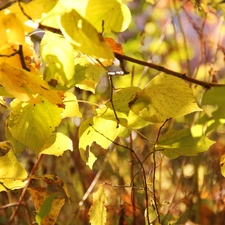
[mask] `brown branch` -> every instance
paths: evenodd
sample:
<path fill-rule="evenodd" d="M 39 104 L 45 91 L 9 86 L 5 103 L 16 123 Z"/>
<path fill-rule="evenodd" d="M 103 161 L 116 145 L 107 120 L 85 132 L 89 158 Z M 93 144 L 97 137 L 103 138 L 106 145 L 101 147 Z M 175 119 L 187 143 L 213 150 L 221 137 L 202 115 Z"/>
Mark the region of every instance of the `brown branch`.
<path fill-rule="evenodd" d="M 11 216 L 9 220 L 8 225 L 11 225 L 12 224 L 15 217 L 18 212 L 19 209 L 23 201 L 23 199 L 27 191 L 27 189 L 31 181 L 31 178 L 30 178 L 33 174 L 34 176 L 35 171 L 36 171 L 39 164 L 43 156 L 42 154 L 41 154 L 34 165 L 30 174 L 29 173 L 29 177 L 27 183 L 22 192 L 21 196 L 20 196 L 18 204 L 15 210 Z"/>
<path fill-rule="evenodd" d="M 171 70 L 159 65 L 152 63 L 147 62 L 140 60 L 124 55 L 119 54 L 115 52 L 114 53 L 115 57 L 120 60 L 124 60 L 128 61 L 151 68 L 165 73 L 182 79 L 191 83 L 193 83 L 202 86 L 207 89 L 212 88 L 210 87 L 221 86 L 225 86 L 225 84 L 221 84 L 208 82 L 201 81 L 193 78 L 186 75 L 186 73 L 181 73 Z"/>

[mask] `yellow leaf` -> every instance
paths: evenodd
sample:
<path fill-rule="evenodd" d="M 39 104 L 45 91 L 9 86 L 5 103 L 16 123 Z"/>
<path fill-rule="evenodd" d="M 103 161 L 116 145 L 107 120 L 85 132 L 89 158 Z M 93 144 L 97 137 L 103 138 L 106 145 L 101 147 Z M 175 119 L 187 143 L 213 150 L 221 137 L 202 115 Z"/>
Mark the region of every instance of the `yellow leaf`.
<path fill-rule="evenodd" d="M 84 54 L 98 58 L 110 59 L 114 59 L 114 55 L 111 50 L 107 43 L 105 42 L 103 38 L 91 24 L 76 11 L 73 8 L 72 10 L 61 15 L 59 20 L 60 28 L 64 36 L 69 42 L 73 44 L 74 48 Z"/>
<path fill-rule="evenodd" d="M 49 11 L 53 8 L 58 1 L 59 0 L 48 0 L 50 1 L 42 0 L 33 0 L 28 3 L 24 3 L 21 1 L 20 3 L 24 11 L 32 20 L 28 19 L 27 17 L 21 10 L 18 3 L 13 4 L 9 7 L 6 9 L 9 11 L 16 14 L 17 18 L 19 18 L 19 19 L 23 25 L 25 31 L 27 32 L 31 32 L 38 27 L 38 24 L 41 20 L 41 18 L 45 17 Z"/>
<path fill-rule="evenodd" d="M 10 43 L 15 43 L 20 44 L 24 42 L 25 40 L 25 34 L 22 23 L 21 22 L 16 16 L 14 13 L 11 13 L 7 10 L 3 10 L 4 13 L 1 12 L 0 17 L 0 39 L 3 40 L 7 41 Z"/>
<path fill-rule="evenodd" d="M 62 113 L 62 109 L 46 100 L 42 100 L 39 104 L 32 104 L 20 102 L 16 99 L 10 103 L 12 111 L 7 119 L 7 124 L 8 122 L 7 129 L 11 135 L 10 137 L 18 141 L 29 148 L 34 151 L 37 156 L 46 142 L 48 142 L 50 137 L 54 131 L 57 126 L 58 126 L 62 119 L 60 115 Z"/>
<path fill-rule="evenodd" d="M 53 133 L 48 139 L 47 141 L 42 148 L 40 154 L 44 154 L 51 155 L 60 156 L 67 150 L 73 150 L 73 144 L 70 138 L 59 132 L 55 133 Z"/>
<path fill-rule="evenodd" d="M 79 108 L 78 101 L 76 97 L 73 93 L 69 92 L 65 92 L 64 94 L 65 98 L 64 97 L 63 103 L 65 106 L 65 108 L 64 108 L 62 113 L 61 114 L 62 118 L 71 117 L 82 117 L 82 115 L 79 110 Z"/>
<path fill-rule="evenodd" d="M 131 14 L 129 8 L 119 0 L 89 0 L 87 6 L 86 10 L 85 17 L 98 31 L 99 32 L 106 32 L 106 33 L 114 31 L 115 32 L 121 32 L 127 29 L 130 23 L 131 19 Z"/>
<path fill-rule="evenodd" d="M 0 157 L 0 191 L 5 191 L 22 188 L 25 186 L 26 182 L 22 181 L 27 178 L 27 173 L 25 170 L 18 161 L 15 155 L 13 150 L 12 150 L 9 142 L 1 142 L 0 145 L 0 149 L 1 149 L 5 150 L 10 149 L 5 155 Z"/>
<path fill-rule="evenodd" d="M 67 90 L 74 86 L 75 81 L 74 78 L 75 71 L 74 62 L 74 51 L 72 45 L 62 37 L 56 34 L 54 34 L 50 32 L 46 32 L 43 39 L 42 38 L 41 47 L 41 55 L 46 64 L 46 67 L 44 73 L 44 78 L 48 83 L 48 84 L 56 89 L 61 90 Z"/>
<path fill-rule="evenodd" d="M 93 117 L 88 119 L 83 122 L 80 127 L 79 132 L 79 138 L 80 136 L 79 143 L 79 148 L 84 150 L 87 146 L 91 146 L 93 142 L 95 142 L 101 146 L 102 148 L 107 149 L 112 142 L 113 141 L 114 141 L 117 136 L 119 132 L 120 128 L 117 128 L 117 122 L 112 120 L 108 120 L 101 117 L 95 116 Z M 83 159 L 86 161 L 86 156 L 81 154 Z"/>
<path fill-rule="evenodd" d="M 53 90 L 50 90 L 49 86 L 45 83 L 45 81 L 35 74 L 32 73 L 12 66 L 7 63 L 3 63 L 1 64 L 0 65 L 0 83 L 6 90 L 9 93 L 18 99 L 22 101 L 30 101 L 35 103 L 36 102 L 40 101 L 40 96 L 36 95 L 38 94 L 42 95 L 44 97 L 52 103 L 54 104 L 58 104 L 62 103 L 62 101 L 57 91 Z"/>
<path fill-rule="evenodd" d="M 90 221 L 91 225 L 104 225 L 106 222 L 106 205 L 107 201 L 105 193 L 103 188 L 102 185 L 101 185 L 97 191 L 93 195 L 93 204 L 90 209 L 88 214 L 90 215 Z"/>
<path fill-rule="evenodd" d="M 175 118 L 183 116 L 191 113 L 197 111 L 203 111 L 198 106 L 193 96 L 191 88 L 181 79 L 164 74 L 162 74 L 155 77 L 144 90 L 140 91 L 129 104 L 132 111 L 141 117 L 148 121 L 153 122 L 162 122 L 170 118 Z"/>

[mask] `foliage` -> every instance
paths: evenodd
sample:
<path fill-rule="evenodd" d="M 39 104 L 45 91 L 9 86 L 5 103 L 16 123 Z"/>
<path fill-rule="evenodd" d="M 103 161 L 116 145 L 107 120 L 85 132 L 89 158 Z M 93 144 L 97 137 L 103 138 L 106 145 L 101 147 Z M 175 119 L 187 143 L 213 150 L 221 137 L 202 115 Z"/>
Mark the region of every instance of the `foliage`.
<path fill-rule="evenodd" d="M 201 210 L 206 207 L 212 215 L 223 212 L 224 206 L 212 211 L 216 203 L 210 197 L 210 184 L 203 178 L 211 173 L 203 159 L 208 153 L 203 153 L 210 149 L 216 150 L 223 145 L 222 136 L 224 132 L 224 91 L 223 62 L 224 52 L 222 39 L 225 35 L 223 21 L 224 5 L 216 0 L 212 2 L 205 1 L 200 5 L 197 0 L 193 2 L 179 1 L 143 1 L 139 3 L 123 0 L 55 0 L 51 1 L 33 0 L 27 3 L 20 1 L 7 5 L 0 12 L 0 101 L 2 122 L 0 149 L 0 189 L 2 196 L 6 194 L 1 208 L 6 211 L 0 215 L 0 224 L 32 224 L 34 220 L 38 224 L 138 224 L 183 224 L 191 220 L 196 223 L 210 224 Z M 222 170 L 215 172 L 225 175 L 223 150 L 216 166 Z M 7 203 L 12 204 L 12 198 L 18 201 L 12 215 Z M 22 205 L 28 217 L 20 218 Z M 217 40 L 212 39 L 210 33 L 218 34 Z M 88 197 L 96 189 L 92 202 Z M 20 199 L 16 198 L 16 193 L 20 193 Z M 218 176 L 211 179 L 213 184 Z M 195 212 L 196 216 L 190 215 L 191 211 Z M 189 177 L 193 182 L 185 181 Z M 35 209 L 35 216 L 30 214 Z M 31 198 L 26 196 L 27 190 Z M 188 211 L 190 204 L 194 206 Z"/>

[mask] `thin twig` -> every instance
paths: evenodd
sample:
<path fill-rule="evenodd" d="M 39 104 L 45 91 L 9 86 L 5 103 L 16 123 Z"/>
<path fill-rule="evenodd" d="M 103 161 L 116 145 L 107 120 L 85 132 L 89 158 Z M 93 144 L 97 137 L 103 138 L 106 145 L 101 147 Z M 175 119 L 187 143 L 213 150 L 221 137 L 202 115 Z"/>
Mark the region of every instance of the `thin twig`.
<path fill-rule="evenodd" d="M 141 161 L 134 150 L 129 147 L 122 145 L 112 140 L 106 136 L 105 135 L 94 128 L 93 125 L 89 124 L 94 130 L 108 140 L 114 144 L 118 146 L 126 149 L 132 152 L 132 153 L 137 160 L 141 167 L 143 174 L 144 188 L 146 204 L 146 213 L 147 221 L 148 225 L 152 224 L 150 223 L 149 214 L 149 207 L 148 209 L 149 204 L 148 189 L 146 177 L 146 173 L 143 165 Z"/>
<path fill-rule="evenodd" d="M 19 199 L 18 204 L 15 210 L 11 216 L 9 220 L 8 225 L 11 225 L 12 224 L 15 217 L 18 212 L 19 209 L 23 201 L 23 199 L 26 193 L 28 187 L 30 184 L 31 180 L 30 176 L 31 178 L 32 174 L 33 176 L 43 156 L 41 153 L 38 158 L 32 169 L 31 174 L 30 172 L 28 180 L 25 186 Z"/>
<path fill-rule="evenodd" d="M 117 121 L 117 129 L 119 126 L 120 120 L 119 119 L 116 112 L 113 101 L 113 91 L 114 87 L 113 84 L 112 77 L 113 76 L 109 75 L 110 87 L 110 100 L 114 114 Z"/>
<path fill-rule="evenodd" d="M 155 144 L 153 146 L 153 176 L 152 180 L 153 196 L 155 209 L 157 217 L 158 222 L 160 225 L 160 217 L 158 205 L 157 201 L 156 192 L 155 182 L 156 170 L 156 157 L 155 152 L 156 154 L 155 146 L 159 139 L 160 134 L 162 129 L 165 125 L 170 119 L 167 119 L 160 127 L 157 135 Z"/>

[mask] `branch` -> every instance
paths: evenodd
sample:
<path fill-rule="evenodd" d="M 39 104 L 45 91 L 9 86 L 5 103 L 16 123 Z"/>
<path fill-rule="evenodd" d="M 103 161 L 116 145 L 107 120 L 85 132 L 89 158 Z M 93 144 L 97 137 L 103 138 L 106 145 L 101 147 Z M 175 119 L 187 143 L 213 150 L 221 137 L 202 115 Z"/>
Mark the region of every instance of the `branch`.
<path fill-rule="evenodd" d="M 201 81 L 193 78 L 186 75 L 186 73 L 181 73 L 171 70 L 159 65 L 152 63 L 147 62 L 140 60 L 124 55 L 119 54 L 115 52 L 114 53 L 115 57 L 119 60 L 124 60 L 128 61 L 151 68 L 165 73 L 182 79 L 191 83 L 193 83 L 202 86 L 207 89 L 210 89 L 211 87 L 220 86 L 225 86 L 225 84 L 221 84 L 208 82 Z"/>
<path fill-rule="evenodd" d="M 23 52 L 23 48 L 22 50 L 23 46 L 21 45 L 19 45 L 19 49 L 13 53 L 9 55 L 1 54 L 0 53 L 0 57 L 5 57 L 9 58 L 14 56 L 18 54 L 19 56 L 22 67 L 24 70 L 30 71 L 30 70 L 26 65 Z"/>
<path fill-rule="evenodd" d="M 31 173 L 29 175 L 27 183 L 24 188 L 20 197 L 19 200 L 18 204 L 15 210 L 12 214 L 9 220 L 8 225 L 11 225 L 12 224 L 14 219 L 18 212 L 20 207 L 23 202 L 23 199 L 27 191 L 29 184 L 30 186 L 31 180 L 31 176 L 34 175 L 35 171 L 36 171 L 38 166 L 40 162 L 43 157 L 42 153 L 38 158 L 32 169 Z"/>

